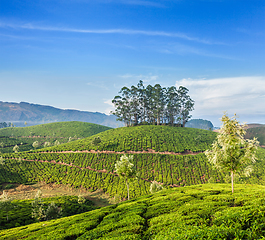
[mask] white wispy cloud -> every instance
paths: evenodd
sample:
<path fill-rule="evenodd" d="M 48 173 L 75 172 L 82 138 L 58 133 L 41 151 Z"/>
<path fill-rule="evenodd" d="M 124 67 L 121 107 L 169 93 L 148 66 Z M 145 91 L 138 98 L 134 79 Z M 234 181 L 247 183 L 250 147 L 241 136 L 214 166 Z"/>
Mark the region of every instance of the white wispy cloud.
<path fill-rule="evenodd" d="M 111 111 L 114 111 L 115 109 L 113 102 L 112 104 L 112 99 L 107 99 L 109 100 L 105 100 L 104 103 L 108 105 L 108 109 L 107 107 L 104 112 L 105 112 L 105 114 L 109 115 Z"/>
<path fill-rule="evenodd" d="M 183 79 L 176 82 L 176 86 L 185 86 L 190 90 L 189 93 L 190 97 L 195 100 L 195 108 L 194 115 L 222 115 L 223 111 L 227 111 L 231 114 L 237 113 L 243 115 L 265 115 L 264 109 L 265 95 L 265 76 L 251 76 L 249 77 L 233 77 L 229 78 L 205 79 Z"/>
<path fill-rule="evenodd" d="M 220 42 L 215 42 L 210 40 L 193 37 L 187 35 L 187 34 L 179 32 L 154 31 L 149 30 L 145 30 L 123 29 L 118 28 L 108 29 L 83 29 L 73 28 L 61 27 L 43 26 L 35 25 L 30 23 L 24 24 L 14 24 L 10 23 L 0 22 L 0 27 L 4 28 L 23 29 L 32 30 L 47 31 L 68 32 L 76 33 L 97 34 L 115 34 L 136 35 L 156 36 L 167 37 L 178 38 L 201 43 L 206 44 L 224 44 Z"/>

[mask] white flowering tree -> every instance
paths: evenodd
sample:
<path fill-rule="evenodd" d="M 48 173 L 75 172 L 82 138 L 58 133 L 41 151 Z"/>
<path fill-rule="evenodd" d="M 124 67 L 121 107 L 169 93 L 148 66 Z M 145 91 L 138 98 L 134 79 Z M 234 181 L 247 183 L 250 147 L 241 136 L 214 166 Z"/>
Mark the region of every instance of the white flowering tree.
<path fill-rule="evenodd" d="M 32 145 L 34 148 L 35 149 L 39 146 L 39 142 L 38 141 L 34 141 Z"/>
<path fill-rule="evenodd" d="M 19 150 L 19 147 L 20 146 L 16 145 L 13 147 L 13 150 L 16 154 Z"/>
<path fill-rule="evenodd" d="M 231 118 L 228 117 L 226 113 L 221 117 L 222 124 L 221 128 L 217 137 L 217 140 L 213 142 L 211 150 L 207 150 L 205 153 L 209 161 L 218 169 L 230 172 L 231 177 L 232 193 L 234 192 L 234 176 L 236 172 L 236 174 L 245 173 L 245 175 L 250 175 L 252 168 L 251 164 L 255 163 L 256 158 L 255 157 L 256 150 L 259 143 L 256 138 L 252 140 L 247 139 L 246 141 L 244 138 L 246 125 L 244 123 L 242 126 L 236 118 L 236 114 Z"/>
<path fill-rule="evenodd" d="M 12 203 L 12 200 L 4 190 L 3 193 L 0 197 L 0 209 L 4 211 L 6 211 L 7 215 L 7 221 L 9 220 L 8 216 L 8 212 L 14 207 Z"/>
<path fill-rule="evenodd" d="M 48 147 L 51 146 L 51 143 L 47 141 L 47 142 L 44 143 L 44 147 Z"/>
<path fill-rule="evenodd" d="M 122 178 L 124 178 L 127 186 L 128 199 L 129 201 L 129 181 L 136 178 L 137 174 L 136 170 L 133 163 L 130 162 L 133 160 L 133 155 L 129 155 L 129 156 L 124 155 L 119 158 L 121 159 L 117 161 L 115 165 L 115 170 L 118 175 Z"/>
<path fill-rule="evenodd" d="M 45 218 L 44 203 L 43 205 L 42 198 L 42 192 L 39 190 L 38 190 L 35 196 L 35 198 L 32 202 L 31 205 L 32 203 L 32 218 L 34 218 L 39 221 L 40 221 Z"/>
<path fill-rule="evenodd" d="M 154 193 L 163 189 L 162 185 L 158 183 L 158 182 L 154 180 L 154 182 L 153 180 L 150 186 L 150 192 L 153 193 Z"/>

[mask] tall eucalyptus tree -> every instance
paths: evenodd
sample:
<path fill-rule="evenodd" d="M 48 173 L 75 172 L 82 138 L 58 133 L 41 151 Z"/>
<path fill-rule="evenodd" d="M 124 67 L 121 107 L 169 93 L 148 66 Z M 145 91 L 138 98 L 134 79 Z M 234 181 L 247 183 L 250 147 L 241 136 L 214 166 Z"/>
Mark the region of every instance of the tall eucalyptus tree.
<path fill-rule="evenodd" d="M 185 125 L 191 116 L 189 113 L 194 109 L 194 102 L 188 94 L 188 89 L 182 86 L 180 86 L 177 90 L 175 86 L 164 88 L 163 89 L 159 83 L 154 86 L 149 85 L 145 88 L 142 80 L 140 80 L 137 86 L 130 86 L 132 88 L 124 87 L 120 90 L 119 95 L 114 97 L 112 101 L 116 109 L 111 113 L 117 116 L 117 121 L 123 121 L 126 126 L 130 126 L 144 123 L 153 124 L 169 124 L 173 126 L 176 122 L 185 127 Z"/>

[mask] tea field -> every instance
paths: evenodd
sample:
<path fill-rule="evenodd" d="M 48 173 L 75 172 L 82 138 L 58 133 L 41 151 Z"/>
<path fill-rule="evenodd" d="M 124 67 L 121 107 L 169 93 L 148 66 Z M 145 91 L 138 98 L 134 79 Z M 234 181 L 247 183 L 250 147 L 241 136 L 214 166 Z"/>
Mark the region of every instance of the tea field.
<path fill-rule="evenodd" d="M 128 201 L 76 215 L 68 217 L 0 231 L 0 239 L 7 239 L 75 239 L 79 240 L 84 239 L 101 239 L 109 240 L 124 239 L 128 240 L 132 239 L 136 240 L 185 239 L 226 239 L 230 240 L 235 239 L 264 239 L 265 235 L 265 227 L 264 223 L 265 215 L 265 186 L 238 184 L 235 187 L 235 193 L 231 194 L 230 185 L 224 184 L 204 184 L 185 187 L 175 188 L 161 191 L 154 194 L 144 196 Z"/>

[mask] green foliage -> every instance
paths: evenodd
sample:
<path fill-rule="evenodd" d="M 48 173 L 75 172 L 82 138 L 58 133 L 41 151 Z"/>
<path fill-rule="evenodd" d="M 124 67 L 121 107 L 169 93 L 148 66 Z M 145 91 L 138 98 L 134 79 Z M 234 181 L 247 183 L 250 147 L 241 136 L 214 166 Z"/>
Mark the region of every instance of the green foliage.
<path fill-rule="evenodd" d="M 69 143 L 61 144 L 60 146 L 43 149 L 40 151 L 68 151 L 97 150 L 97 146 L 99 150 L 120 152 L 121 151 L 146 151 L 149 149 L 159 152 L 188 152 L 188 151 L 197 152 L 204 151 L 209 148 L 216 137 L 217 133 L 200 129 L 182 128 L 178 128 L 167 126 L 157 126 L 145 125 L 147 126 L 126 127 L 108 130 L 91 137 L 75 141 Z M 99 146 L 90 145 L 95 137 L 100 137 L 102 141 Z"/>
<path fill-rule="evenodd" d="M 4 165 L 5 163 L 5 161 L 1 155 L 0 157 L 0 165 Z"/>
<path fill-rule="evenodd" d="M 157 192 L 162 190 L 163 188 L 158 182 L 154 181 L 153 180 L 150 186 L 150 192 L 153 193 Z"/>
<path fill-rule="evenodd" d="M 0 207 L 1 211 L 5 211 L 7 215 L 6 218 L 7 222 L 9 221 L 9 217 L 8 215 L 9 211 L 15 206 L 12 204 L 12 200 L 4 190 L 2 194 L 0 197 Z"/>
<path fill-rule="evenodd" d="M 260 143 L 260 145 L 265 146 L 265 126 L 259 126 L 261 127 L 257 127 L 249 128 L 247 129 L 246 132 L 245 138 L 247 139 L 251 139 L 255 137 Z"/>
<path fill-rule="evenodd" d="M 178 89 L 174 86 L 166 88 L 162 88 L 159 83 L 154 86 L 149 85 L 145 88 L 141 79 L 137 86 L 133 86 L 130 88 L 124 87 L 119 91 L 120 95 L 114 97 L 112 101 L 116 109 L 111 113 L 117 116 L 117 121 L 123 121 L 126 126 L 131 126 L 144 123 L 154 124 L 152 125 L 167 124 L 174 125 L 175 122 L 180 126 L 185 126 L 185 124 L 191 116 L 189 114 L 194 108 L 194 102 L 188 94 L 188 89 L 182 86 Z"/>
<path fill-rule="evenodd" d="M 77 136 L 78 138 L 82 138 L 94 135 L 100 132 L 105 131 L 112 128 L 96 124 L 84 122 L 72 121 L 70 122 L 59 122 L 44 124 L 37 125 L 33 126 L 17 128 L 10 128 L 0 129 L 0 136 L 10 137 L 12 134 L 14 138 L 15 137 L 24 137 L 33 136 L 38 137 L 36 136 L 45 137 L 60 137 L 69 139 L 70 136 Z"/>
<path fill-rule="evenodd" d="M 255 154 L 257 147 L 258 143 L 256 139 L 250 140 L 249 139 L 245 140 L 243 136 L 245 135 L 244 125 L 242 126 L 240 125 L 238 120 L 236 120 L 236 115 L 230 119 L 225 113 L 221 120 L 223 124 L 222 125 L 220 130 L 220 134 L 217 136 L 217 140 L 212 144 L 212 150 L 207 150 L 205 153 L 208 159 L 213 165 L 222 170 L 228 171 L 231 173 L 232 191 L 234 193 L 233 182 L 233 178 L 235 173 L 239 174 L 243 168 L 245 175 L 249 176 L 252 169 L 252 167 L 248 164 L 255 163 L 256 159 Z"/>
<path fill-rule="evenodd" d="M 94 146 L 98 146 L 101 142 L 101 138 L 98 136 L 99 137 L 95 137 L 92 142 L 92 143 Z"/>
<path fill-rule="evenodd" d="M 39 146 L 39 142 L 38 141 L 34 141 L 32 145 L 35 149 Z"/>
<path fill-rule="evenodd" d="M 169 189 L 118 204 L 73 216 L 40 223 L 31 224 L 26 227 L 19 227 L 1 231 L 0 236 L 1 239 L 53 239 L 55 235 L 57 240 L 66 239 L 76 239 L 80 240 L 85 239 L 136 239 L 140 240 L 155 239 L 230 239 L 247 239 L 251 240 L 262 239 L 265 237 L 264 229 L 265 209 L 265 187 L 254 185 L 238 185 L 238 191 L 232 195 L 228 184 L 206 184 L 204 185 L 198 185 L 182 188 Z"/>
<path fill-rule="evenodd" d="M 20 146 L 16 145 L 13 147 L 13 151 L 17 153 L 19 151 L 19 147 Z"/>
<path fill-rule="evenodd" d="M 39 189 L 35 197 L 35 198 L 32 202 L 32 218 L 37 219 L 35 220 L 40 221 L 42 220 L 46 217 L 44 207 L 42 201 L 42 193 Z"/>
<path fill-rule="evenodd" d="M 83 196 L 79 195 L 78 198 L 78 204 L 84 204 L 86 200 Z"/>
<path fill-rule="evenodd" d="M 2 153 L 8 153 L 12 152 L 15 145 L 19 145 L 19 152 L 32 150 L 32 146 L 35 149 L 46 147 L 48 147 L 57 140 L 61 143 L 67 143 L 71 138 L 71 141 L 86 137 L 88 137 L 111 128 L 95 124 L 79 122 L 63 122 L 59 123 L 52 123 L 20 128 L 11 128 L 0 129 L 0 145 Z M 36 143 L 33 142 L 38 142 L 38 147 Z"/>
<path fill-rule="evenodd" d="M 47 208 L 45 212 L 45 219 L 48 220 L 54 219 L 58 218 L 62 216 L 62 209 L 57 206 L 56 205 L 54 202 L 51 202 Z"/>
<path fill-rule="evenodd" d="M 1 208 L 0 215 L 0 230 L 21 226 L 27 225 L 38 221 L 32 217 L 32 200 L 12 200 L 11 202 L 13 207 L 8 212 L 4 209 Z M 78 204 L 78 196 L 65 196 L 61 197 L 42 198 L 42 203 L 43 211 L 47 216 L 47 210 L 53 202 L 61 212 L 62 215 L 59 217 L 64 217 L 86 212 L 93 210 L 97 208 L 90 200 L 86 199 L 83 204 Z M 7 213 L 8 213 L 9 220 L 7 222 Z"/>
<path fill-rule="evenodd" d="M 117 161 L 115 165 L 115 172 L 120 176 L 118 177 L 124 178 L 127 186 L 128 199 L 129 201 L 129 185 L 128 181 L 132 181 L 132 179 L 136 178 L 136 173 L 137 175 L 136 169 L 131 161 L 133 160 L 133 155 L 129 155 L 129 156 L 124 155 L 119 158 L 121 159 Z"/>

